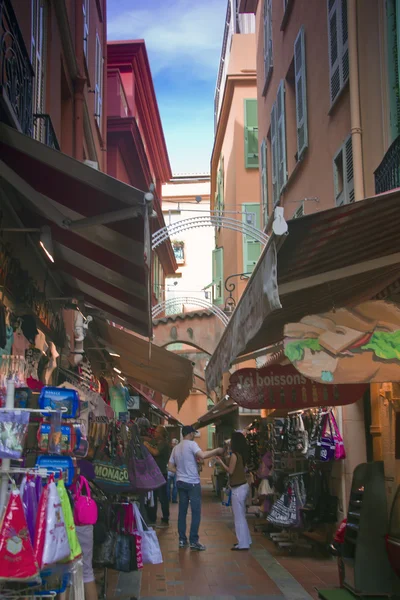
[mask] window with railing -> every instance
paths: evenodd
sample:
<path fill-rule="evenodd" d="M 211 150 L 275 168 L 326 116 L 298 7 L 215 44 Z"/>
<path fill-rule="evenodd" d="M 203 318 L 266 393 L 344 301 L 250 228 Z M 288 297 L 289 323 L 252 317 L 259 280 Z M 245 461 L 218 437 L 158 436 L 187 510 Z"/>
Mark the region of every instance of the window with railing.
<path fill-rule="evenodd" d="M 185 257 L 184 242 L 182 241 L 178 241 L 174 240 L 173 242 L 172 240 L 172 246 L 176 261 L 178 265 L 181 265 L 185 263 Z"/>
<path fill-rule="evenodd" d="M 398 136 L 391 145 L 387 151 L 382 161 L 374 173 L 375 179 L 375 191 L 377 195 L 400 187 L 400 136 Z"/>

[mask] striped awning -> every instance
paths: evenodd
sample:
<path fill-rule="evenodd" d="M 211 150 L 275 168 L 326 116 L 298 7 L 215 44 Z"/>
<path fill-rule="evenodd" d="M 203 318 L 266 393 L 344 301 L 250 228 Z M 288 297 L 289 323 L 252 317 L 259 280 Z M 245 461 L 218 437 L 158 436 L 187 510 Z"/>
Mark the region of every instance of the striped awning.
<path fill-rule="evenodd" d="M 50 267 L 60 274 L 64 282 L 66 295 L 83 297 L 87 303 L 99 309 L 105 317 L 146 337 L 151 335 L 150 293 L 149 274 L 150 257 L 149 204 L 145 198 L 145 193 L 111 177 L 62 153 L 32 139 L 3 124 L 0 124 L 0 187 L 2 195 L 22 227 L 31 228 L 50 225 L 53 242 L 55 263 Z"/>

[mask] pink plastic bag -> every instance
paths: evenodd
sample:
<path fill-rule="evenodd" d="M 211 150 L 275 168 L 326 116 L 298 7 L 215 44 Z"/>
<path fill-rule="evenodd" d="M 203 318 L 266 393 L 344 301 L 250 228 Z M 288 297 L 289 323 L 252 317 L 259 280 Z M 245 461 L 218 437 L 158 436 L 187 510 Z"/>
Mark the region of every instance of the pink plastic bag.
<path fill-rule="evenodd" d="M 38 510 L 36 520 L 35 532 L 34 549 L 35 558 L 41 570 L 43 563 L 43 551 L 45 542 L 46 530 L 47 509 L 48 503 L 49 490 L 49 486 L 47 484 L 43 490 L 40 498 L 38 506 Z"/>

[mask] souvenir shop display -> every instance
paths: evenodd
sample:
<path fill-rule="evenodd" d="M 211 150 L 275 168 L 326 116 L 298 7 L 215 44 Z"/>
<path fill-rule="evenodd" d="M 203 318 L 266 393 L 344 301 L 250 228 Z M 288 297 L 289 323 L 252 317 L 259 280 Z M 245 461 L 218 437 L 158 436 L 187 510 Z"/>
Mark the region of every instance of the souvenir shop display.
<path fill-rule="evenodd" d="M 302 544 L 298 539 L 298 533 L 312 531 L 322 526 L 334 525 L 337 521 L 339 508 L 339 499 L 332 491 L 329 484 L 331 470 L 334 463 L 344 459 L 346 455 L 343 440 L 333 410 L 329 408 L 323 409 L 314 408 L 289 412 L 284 416 L 272 416 L 268 419 L 256 422 L 247 433 L 246 437 L 249 445 L 249 457 L 248 468 L 254 474 L 254 483 L 252 487 L 253 503 L 258 503 L 265 518 L 265 526 L 280 529 L 285 533 L 270 535 L 283 547 Z"/>

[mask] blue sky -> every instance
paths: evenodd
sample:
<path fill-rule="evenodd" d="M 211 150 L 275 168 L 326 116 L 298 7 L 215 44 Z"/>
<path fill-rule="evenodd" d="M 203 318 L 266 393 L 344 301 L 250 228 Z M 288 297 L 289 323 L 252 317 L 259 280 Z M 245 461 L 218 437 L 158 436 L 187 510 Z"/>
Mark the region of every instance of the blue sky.
<path fill-rule="evenodd" d="M 108 36 L 109 40 L 128 39 L 145 39 L 173 173 L 192 172 L 208 172 L 213 141 L 213 105 L 215 85 L 221 50 L 227 0 L 204 0 L 200 2 L 193 0 L 108 0 Z"/>

